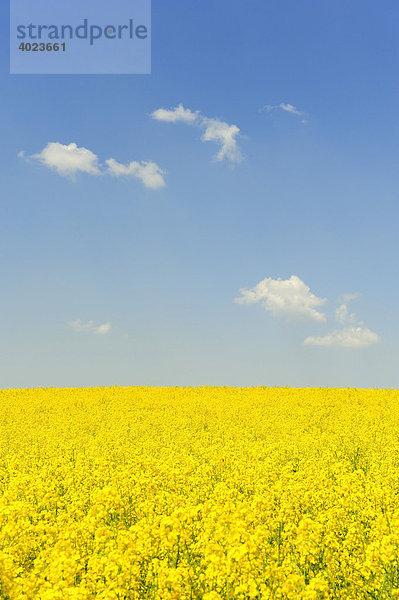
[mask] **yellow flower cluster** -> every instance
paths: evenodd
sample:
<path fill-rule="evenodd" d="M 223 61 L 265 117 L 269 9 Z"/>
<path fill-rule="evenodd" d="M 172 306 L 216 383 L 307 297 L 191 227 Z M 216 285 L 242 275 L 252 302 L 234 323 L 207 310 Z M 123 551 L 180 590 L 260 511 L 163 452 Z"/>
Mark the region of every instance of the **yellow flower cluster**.
<path fill-rule="evenodd" d="M 330 600 L 399 599 L 399 392 L 390 390 L 258 388 L 117 388 L 0 390 L 0 598 L 7 600 L 127 600 L 140 599 L 163 600 Z"/>

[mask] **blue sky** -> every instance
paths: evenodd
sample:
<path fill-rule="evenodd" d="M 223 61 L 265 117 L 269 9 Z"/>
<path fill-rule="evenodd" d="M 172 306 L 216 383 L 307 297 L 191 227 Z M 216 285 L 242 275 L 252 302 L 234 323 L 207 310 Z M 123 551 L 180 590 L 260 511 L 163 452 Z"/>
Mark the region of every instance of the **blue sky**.
<path fill-rule="evenodd" d="M 0 387 L 123 385 L 252 385 L 398 387 L 398 178 L 398 34 L 399 8 L 395 0 L 317 2 L 220 0 L 216 2 L 152 1 L 152 75 L 9 75 L 7 36 L 8 13 L 2 4 L 1 119 L 0 273 L 1 277 L 0 346 Z M 76 143 L 76 164 L 98 166 L 99 173 L 62 171 L 64 146 Z M 154 162 L 165 185 L 154 186 L 141 169 Z M 94 154 L 98 162 L 83 162 L 82 147 Z M 227 139 L 230 133 L 230 152 L 216 159 Z M 118 174 L 107 174 L 111 157 L 117 162 Z M 175 110 L 182 103 L 187 121 L 177 119 Z M 215 140 L 203 141 L 201 137 L 214 133 Z"/>

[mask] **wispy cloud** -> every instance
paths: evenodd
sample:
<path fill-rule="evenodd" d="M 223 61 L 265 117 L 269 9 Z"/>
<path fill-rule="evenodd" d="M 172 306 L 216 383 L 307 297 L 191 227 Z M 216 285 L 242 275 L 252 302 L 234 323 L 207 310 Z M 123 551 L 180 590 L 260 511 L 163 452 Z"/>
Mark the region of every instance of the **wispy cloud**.
<path fill-rule="evenodd" d="M 227 159 L 234 164 L 243 161 L 243 156 L 238 146 L 237 141 L 240 131 L 239 127 L 235 125 L 231 125 L 221 120 L 204 116 L 198 111 L 193 111 L 180 104 L 178 106 L 171 109 L 160 108 L 152 112 L 151 116 L 154 120 L 172 123 L 181 122 L 197 127 L 203 130 L 203 134 L 201 138 L 203 142 L 213 141 L 220 145 L 220 151 L 215 155 L 215 160 L 220 161 Z"/>
<path fill-rule="evenodd" d="M 348 303 L 361 295 L 357 293 L 353 294 L 345 294 L 339 298 L 340 305 L 335 309 L 335 318 L 337 322 L 342 323 L 348 322 L 352 323 L 356 323 L 356 316 L 354 312 L 349 314 L 348 309 Z"/>
<path fill-rule="evenodd" d="M 277 110 L 281 110 L 288 113 L 299 116 L 303 116 L 305 111 L 300 110 L 295 106 L 289 103 L 281 103 L 276 105 L 270 105 L 268 104 L 259 109 L 259 112 L 271 112 Z M 304 117 L 301 121 L 304 125 L 307 121 Z"/>
<path fill-rule="evenodd" d="M 379 341 L 379 336 L 368 328 L 364 326 L 350 326 L 342 329 L 334 331 L 324 336 L 309 336 L 303 341 L 304 345 L 321 346 L 337 346 L 355 348 L 367 347 L 376 343 Z"/>
<path fill-rule="evenodd" d="M 164 171 L 155 163 L 151 161 L 144 161 L 140 163 L 134 161 L 125 165 L 112 158 L 105 161 L 108 167 L 107 172 L 112 175 L 118 177 L 122 176 L 139 178 L 147 188 L 158 189 L 165 186 L 165 181 L 163 177 Z"/>
<path fill-rule="evenodd" d="M 325 304 L 326 299 L 318 297 L 310 291 L 310 289 L 299 277 L 292 275 L 288 280 L 266 278 L 252 288 L 244 288 L 240 289 L 241 296 L 233 300 L 237 303 L 249 305 L 259 303 L 268 311 L 277 317 L 283 317 L 290 321 L 305 322 L 313 321 L 322 322 L 326 321 L 326 315 L 317 309 Z"/>
<path fill-rule="evenodd" d="M 68 323 L 68 325 L 73 331 L 78 332 L 82 332 L 95 334 L 100 335 L 106 335 L 111 329 L 111 324 L 107 322 L 107 323 L 96 325 L 93 323 L 95 322 L 91 320 L 84 324 L 79 318 L 74 321 Z"/>
<path fill-rule="evenodd" d="M 356 293 L 352 294 L 345 294 L 339 298 L 339 305 L 335 311 L 335 319 L 339 324 L 346 325 L 342 329 L 333 331 L 323 336 L 309 336 L 303 341 L 304 345 L 321 346 L 337 346 L 355 348 L 360 348 L 369 346 L 378 342 L 380 338 L 377 334 L 364 325 L 363 321 L 358 321 L 354 312 L 349 313 L 348 308 L 348 303 L 353 300 L 359 297 L 360 294 Z"/>
<path fill-rule="evenodd" d="M 91 175 L 111 175 L 116 177 L 125 176 L 139 179 L 145 187 L 152 189 L 158 189 L 165 186 L 165 181 L 163 177 L 164 172 L 154 161 L 143 161 L 141 162 L 133 161 L 125 165 L 112 158 L 105 160 L 106 167 L 100 165 L 98 156 L 90 150 L 84 147 L 78 147 L 76 143 L 72 143 L 65 145 L 58 142 L 51 142 L 40 152 L 27 157 L 24 151 L 18 152 L 18 157 L 28 161 L 31 159 L 37 160 L 42 164 L 48 168 L 57 171 L 59 175 L 74 178 L 79 173 L 85 173 Z"/>

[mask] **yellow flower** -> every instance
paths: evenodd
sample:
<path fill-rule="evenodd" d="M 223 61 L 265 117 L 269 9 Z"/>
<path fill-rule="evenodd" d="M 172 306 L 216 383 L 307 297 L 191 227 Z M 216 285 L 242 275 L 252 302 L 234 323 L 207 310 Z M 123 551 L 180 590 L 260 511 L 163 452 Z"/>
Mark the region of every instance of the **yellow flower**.
<path fill-rule="evenodd" d="M 208 600 L 261 600 L 327 600 L 345 595 L 345 600 L 379 596 L 383 588 L 398 598 L 399 531 L 397 433 L 399 426 L 399 391 L 389 390 L 258 388 L 117 388 L 0 390 L 0 487 L 0 596 L 13 600 L 137 600 L 148 597 L 158 600 L 188 600 L 196 596 Z"/>

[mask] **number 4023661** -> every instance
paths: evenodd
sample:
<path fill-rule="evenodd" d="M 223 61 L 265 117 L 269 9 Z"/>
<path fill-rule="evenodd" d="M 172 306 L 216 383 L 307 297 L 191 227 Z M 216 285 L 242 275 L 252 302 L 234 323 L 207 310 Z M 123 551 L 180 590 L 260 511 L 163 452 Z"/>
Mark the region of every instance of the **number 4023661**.
<path fill-rule="evenodd" d="M 49 52 L 52 51 L 56 52 L 61 51 L 66 51 L 66 46 L 65 42 L 61 43 L 38 43 L 22 42 L 19 46 L 19 51 L 26 51 L 41 52 L 45 51 Z"/>

